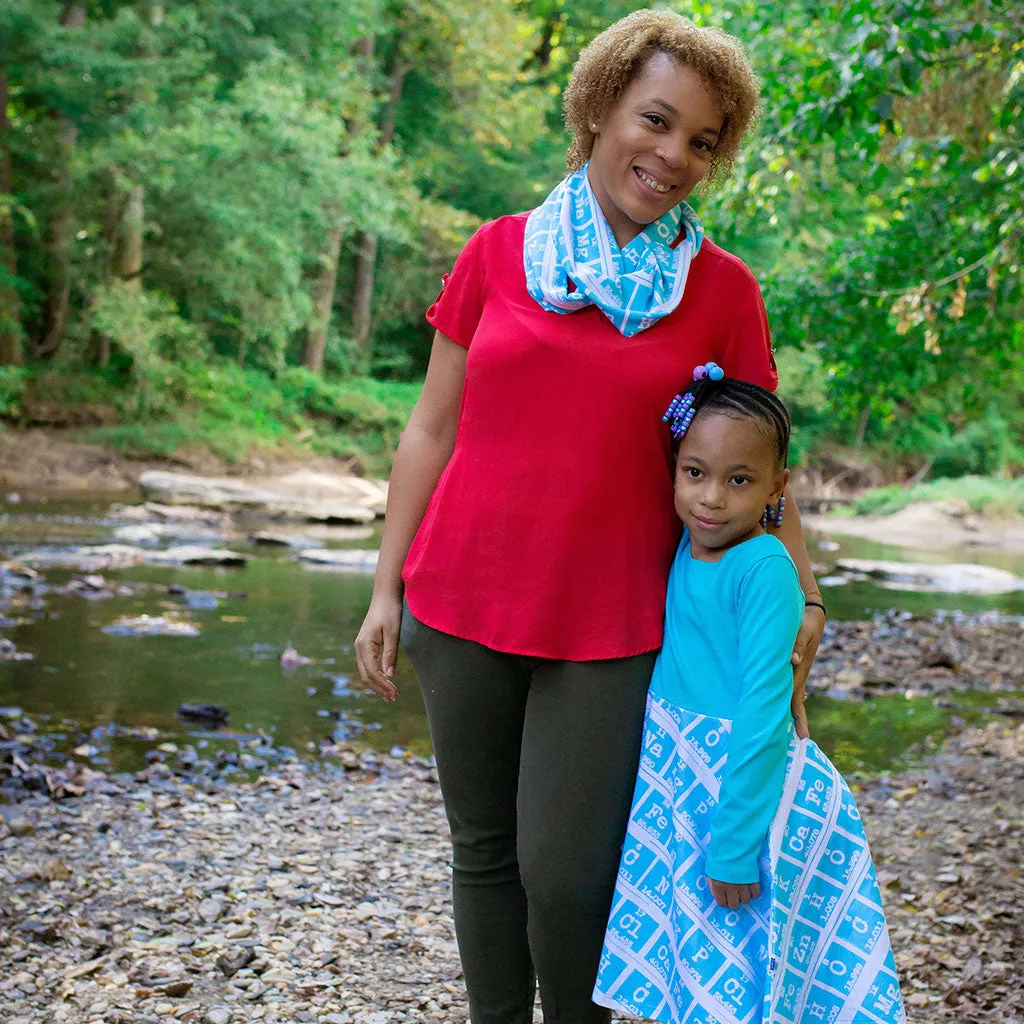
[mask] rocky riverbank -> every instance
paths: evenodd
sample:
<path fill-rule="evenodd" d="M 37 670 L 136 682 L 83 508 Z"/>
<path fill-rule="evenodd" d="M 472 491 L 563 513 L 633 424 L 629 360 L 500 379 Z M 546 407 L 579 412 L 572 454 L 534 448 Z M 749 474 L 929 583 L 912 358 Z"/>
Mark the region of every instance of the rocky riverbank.
<path fill-rule="evenodd" d="M 249 782 L 185 781 L 160 764 L 134 776 L 112 776 L 74 800 L 36 799 L 5 809 L 0 838 L 0 1016 L 9 1024 L 146 1024 L 174 1020 L 199 1024 L 314 1021 L 330 1024 L 397 1024 L 422 1021 L 465 1022 L 464 994 L 451 920 L 447 831 L 433 769 L 425 761 L 350 754 L 333 770 L 293 760 Z M 1024 890 L 1020 873 L 1024 820 L 1024 729 L 994 725 L 958 735 L 930 766 L 872 780 L 857 794 L 878 865 L 911 1021 L 1016 1024 L 1023 1021 L 1018 983 L 1024 963 Z"/>
<path fill-rule="evenodd" d="M 383 515 L 387 484 L 361 476 L 353 462 L 286 451 L 260 451 L 233 465 L 205 451 L 179 453 L 173 460 L 136 459 L 101 446 L 73 440 L 64 431 L 42 429 L 0 430 L 0 491 L 53 497 L 64 493 L 109 495 L 143 493 L 152 501 L 171 506 L 191 505 L 223 511 L 247 510 L 269 517 L 313 521 L 365 521 L 365 514 Z"/>
<path fill-rule="evenodd" d="M 890 610 L 865 621 L 828 622 L 808 680 L 808 692 L 855 700 L 895 693 L 910 696 L 946 695 L 958 691 L 989 691 L 995 705 L 999 691 L 1024 691 L 1024 617 L 990 612 L 977 613 L 941 612 L 931 616 L 916 616 L 904 611 Z M 1013 703 L 1010 713 L 1024 713 L 1024 709 Z"/>

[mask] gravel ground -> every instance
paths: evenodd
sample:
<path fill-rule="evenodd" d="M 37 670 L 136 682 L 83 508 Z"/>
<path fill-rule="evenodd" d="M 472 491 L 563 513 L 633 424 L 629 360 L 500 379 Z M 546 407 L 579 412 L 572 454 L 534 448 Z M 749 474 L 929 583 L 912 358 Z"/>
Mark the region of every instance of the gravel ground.
<path fill-rule="evenodd" d="M 40 796 L 2 810 L 6 823 L 0 823 L 0 1020 L 8 1024 L 199 1022 L 218 1024 L 247 1021 L 377 1024 L 436 1020 L 466 1024 L 465 1001 L 450 913 L 447 828 L 433 771 L 426 762 L 363 756 L 334 771 L 291 762 L 254 782 L 184 782 L 160 763 L 133 777 L 113 777 L 76 799 L 53 801 Z M 1020 979 L 1024 963 L 1024 891 L 1020 872 L 1024 819 L 1024 727 L 991 726 L 962 733 L 929 766 L 873 780 L 857 794 L 877 860 L 911 1021 L 918 1024 L 1024 1023 Z"/>
<path fill-rule="evenodd" d="M 1003 691 L 1024 690 L 1024 617 L 989 611 L 979 613 L 941 612 L 931 616 L 916 616 L 904 611 L 892 610 L 877 614 L 869 621 L 829 621 L 808 679 L 808 691 L 856 700 L 897 692 L 913 695 L 945 694 L 966 690 Z"/>

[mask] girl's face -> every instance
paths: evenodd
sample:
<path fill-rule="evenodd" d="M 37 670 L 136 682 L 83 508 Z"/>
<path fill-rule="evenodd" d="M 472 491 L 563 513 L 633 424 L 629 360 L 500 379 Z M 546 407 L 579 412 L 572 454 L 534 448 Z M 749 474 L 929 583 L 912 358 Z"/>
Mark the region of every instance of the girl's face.
<path fill-rule="evenodd" d="M 776 504 L 788 480 L 788 471 L 779 467 L 775 443 L 757 421 L 708 410 L 696 415 L 681 443 L 676 463 L 675 484 L 675 509 L 690 533 L 692 557 L 707 561 L 718 561 L 727 549 L 762 533 L 759 521 L 766 504 Z"/>
<path fill-rule="evenodd" d="M 591 120 L 597 127 L 589 169 L 590 184 L 620 247 L 632 240 L 642 229 L 688 197 L 696 185 L 708 174 L 712 154 L 722 132 L 724 119 L 718 99 L 698 72 L 665 54 L 657 52 L 611 108 Z"/>

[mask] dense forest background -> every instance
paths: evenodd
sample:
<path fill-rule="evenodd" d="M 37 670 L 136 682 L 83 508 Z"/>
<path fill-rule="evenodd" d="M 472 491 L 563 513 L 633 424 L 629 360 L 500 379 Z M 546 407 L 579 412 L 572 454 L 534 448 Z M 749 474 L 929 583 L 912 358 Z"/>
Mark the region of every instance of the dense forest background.
<path fill-rule="evenodd" d="M 560 95 L 579 49 L 599 30 L 636 6 L 612 0 L 50 0 L 7 0 L 0 11 L 0 416 L 6 424 L 77 427 L 85 436 L 136 454 L 167 454 L 196 445 L 239 459 L 254 445 L 289 445 L 383 464 L 416 394 L 431 340 L 422 315 L 464 241 L 480 221 L 536 205 L 565 171 Z M 763 81 L 762 120 L 734 173 L 694 197 L 711 237 L 743 258 L 762 282 L 802 460 L 845 446 L 916 477 L 1017 472 L 1024 464 L 1024 319 L 1022 315 L 1024 6 L 1011 0 L 847 0 L 843 3 L 702 1 L 667 5 L 742 38 Z"/>

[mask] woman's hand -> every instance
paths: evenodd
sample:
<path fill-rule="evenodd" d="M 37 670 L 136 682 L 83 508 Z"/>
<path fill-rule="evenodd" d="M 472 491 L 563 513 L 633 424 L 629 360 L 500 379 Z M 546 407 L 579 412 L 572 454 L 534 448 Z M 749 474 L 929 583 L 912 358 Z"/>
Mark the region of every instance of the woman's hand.
<path fill-rule="evenodd" d="M 397 688 L 392 680 L 396 670 L 402 613 L 402 602 L 400 598 L 374 597 L 354 643 L 361 682 L 386 701 L 393 702 L 398 698 Z"/>
<path fill-rule="evenodd" d="M 803 740 L 810 737 L 805 706 L 806 694 L 806 681 L 817 651 L 823 633 L 825 622 L 825 611 L 817 605 L 806 605 L 803 619 L 795 641 L 791 662 L 794 667 L 794 683 L 791 709 L 797 736 Z"/>

